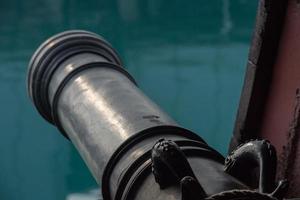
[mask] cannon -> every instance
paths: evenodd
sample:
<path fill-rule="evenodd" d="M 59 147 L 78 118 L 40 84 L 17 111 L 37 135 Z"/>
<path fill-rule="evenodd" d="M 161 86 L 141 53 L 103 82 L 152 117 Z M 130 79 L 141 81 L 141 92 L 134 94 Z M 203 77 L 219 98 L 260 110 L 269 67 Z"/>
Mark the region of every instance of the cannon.
<path fill-rule="evenodd" d="M 63 135 L 73 143 L 101 188 L 104 200 L 189 200 L 212 199 L 281 199 L 287 187 L 287 181 L 282 181 L 277 184 L 275 180 L 276 160 L 276 153 L 269 141 L 257 140 L 248 142 L 239 147 L 225 159 L 222 155 L 212 148 L 198 135 L 180 126 L 141 91 L 134 79 L 122 66 L 121 60 L 110 44 L 97 34 L 79 30 L 73 30 L 58 34 L 45 41 L 36 51 L 32 57 L 29 66 L 27 84 L 28 93 L 34 105 L 43 118 L 58 128 Z"/>

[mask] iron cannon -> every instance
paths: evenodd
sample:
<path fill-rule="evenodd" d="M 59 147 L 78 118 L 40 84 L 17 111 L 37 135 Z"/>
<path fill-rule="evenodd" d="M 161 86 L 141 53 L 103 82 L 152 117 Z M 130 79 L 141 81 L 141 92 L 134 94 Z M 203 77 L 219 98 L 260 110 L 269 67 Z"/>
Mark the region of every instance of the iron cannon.
<path fill-rule="evenodd" d="M 33 55 L 29 64 L 27 88 L 30 97 L 38 112 L 49 122 L 57 127 L 63 135 L 73 143 L 87 165 L 96 181 L 102 187 L 103 200 L 179 200 L 222 199 L 281 199 L 288 185 L 286 181 L 276 183 L 275 179 L 276 163 L 276 151 L 268 141 L 262 140 L 256 140 L 250 141 L 240 146 L 225 159 L 222 155 L 208 145 L 199 135 L 180 126 L 141 91 L 134 79 L 122 66 L 121 60 L 110 44 L 97 34 L 79 30 L 64 32 L 54 36 L 44 42 Z M 153 77 L 154 84 L 160 84 L 155 82 Z"/>

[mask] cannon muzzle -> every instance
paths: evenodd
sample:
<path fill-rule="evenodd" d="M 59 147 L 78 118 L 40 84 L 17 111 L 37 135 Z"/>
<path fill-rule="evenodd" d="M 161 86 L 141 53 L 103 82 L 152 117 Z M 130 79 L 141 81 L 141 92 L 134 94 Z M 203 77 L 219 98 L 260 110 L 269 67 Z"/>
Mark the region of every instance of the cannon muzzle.
<path fill-rule="evenodd" d="M 152 199 L 163 200 L 183 199 L 187 200 L 200 199 L 225 191 L 237 189 L 250 189 L 247 185 L 238 180 L 228 173 L 224 172 L 224 157 L 211 148 L 196 134 L 181 127 L 145 95 L 137 86 L 136 82 L 122 66 L 120 59 L 109 43 L 96 34 L 84 31 L 67 31 L 50 38 L 39 47 L 30 61 L 28 75 L 28 93 L 37 110 L 47 121 L 57 126 L 61 133 L 73 143 L 81 155 L 97 182 L 101 184 L 104 200 L 148 200 Z M 155 79 L 153 79 L 153 84 L 158 84 Z"/>

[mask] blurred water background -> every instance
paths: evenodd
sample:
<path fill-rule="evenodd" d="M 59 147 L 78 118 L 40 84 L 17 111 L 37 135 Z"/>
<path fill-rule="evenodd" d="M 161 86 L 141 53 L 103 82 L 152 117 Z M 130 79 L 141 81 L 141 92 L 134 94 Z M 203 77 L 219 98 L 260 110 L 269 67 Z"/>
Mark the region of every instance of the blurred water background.
<path fill-rule="evenodd" d="M 249 0 L 191 0 L 187 1 L 177 0 L 62 0 L 10 0 L 0 2 L 0 101 L 1 111 L 0 120 L 1 128 L 0 151 L 0 199 L 7 200 L 94 200 L 98 194 L 94 191 L 97 186 L 83 162 L 74 148 L 57 130 L 42 119 L 34 109 L 27 96 L 25 83 L 27 67 L 30 57 L 41 42 L 56 33 L 69 29 L 85 29 L 103 35 L 119 52 L 126 68 L 135 78 L 142 90 L 183 126 L 200 134 L 207 142 L 225 155 L 232 131 L 245 71 L 245 66 L 256 13 L 257 1 Z"/>

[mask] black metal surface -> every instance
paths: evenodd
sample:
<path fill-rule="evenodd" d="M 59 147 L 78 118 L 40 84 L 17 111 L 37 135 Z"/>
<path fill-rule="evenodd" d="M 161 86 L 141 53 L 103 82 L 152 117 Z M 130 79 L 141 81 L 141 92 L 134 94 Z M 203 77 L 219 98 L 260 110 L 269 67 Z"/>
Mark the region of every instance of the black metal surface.
<path fill-rule="evenodd" d="M 270 196 L 282 199 L 286 193 L 288 188 L 288 180 L 280 180 L 276 188 L 276 183 L 275 179 L 276 171 L 277 160 L 275 148 L 266 140 L 254 140 L 241 145 L 226 158 L 225 163 L 225 171 L 233 176 L 237 178 L 245 183 L 253 189 L 257 188 L 256 190 L 260 193 L 270 194 Z"/>
<path fill-rule="evenodd" d="M 188 161 L 183 152 L 178 145 L 174 142 L 170 140 L 160 139 L 154 146 L 152 150 L 151 156 L 152 166 L 152 171 L 156 181 L 159 185 L 161 189 L 164 189 L 175 183 L 180 184 L 181 186 L 182 200 L 203 199 L 207 196 L 201 185 L 198 181 Z"/>
<path fill-rule="evenodd" d="M 152 169 L 155 180 L 159 185 L 162 190 L 175 182 L 179 183 L 184 177 L 188 176 L 193 178 L 196 180 L 195 176 L 183 152 L 181 151 L 179 146 L 174 142 L 170 140 L 160 139 L 153 147 L 151 155 Z"/>
<path fill-rule="evenodd" d="M 230 191 L 249 191 L 251 185 L 238 176 L 232 170 L 228 173 L 224 172 L 224 157 L 210 147 L 197 135 L 179 126 L 166 114 L 139 90 L 134 80 L 120 65 L 120 60 L 109 44 L 95 34 L 83 31 L 70 31 L 50 38 L 40 47 L 34 55 L 29 66 L 28 83 L 29 94 L 37 109 L 45 119 L 57 126 L 65 136 L 71 140 L 83 158 L 98 183 L 102 185 L 103 200 L 148 200 L 152 199 L 161 200 L 194 200 L 209 197 L 229 190 L 226 194 L 232 195 Z M 270 148 L 242 149 L 238 151 L 253 154 L 253 149 L 258 155 L 269 153 Z M 236 156 L 235 162 L 243 161 L 243 156 Z M 269 173 L 263 168 L 262 176 L 266 175 L 275 176 Z M 231 169 L 238 170 L 233 165 Z M 264 181 L 263 186 L 269 183 Z M 241 192 L 237 194 L 246 194 Z"/>
<path fill-rule="evenodd" d="M 275 182 L 276 166 L 277 162 L 276 157 L 276 153 L 274 147 L 270 143 L 265 140 L 254 140 L 256 141 L 251 141 L 242 145 L 230 155 L 226 158 L 225 165 L 225 171 L 230 174 L 241 180 L 254 188 L 257 184 L 259 192 L 268 193 L 272 192 L 275 188 Z M 254 173 L 256 169 L 260 174 L 256 177 Z M 243 171 L 237 169 L 245 169 L 250 174 L 247 174 Z"/>

